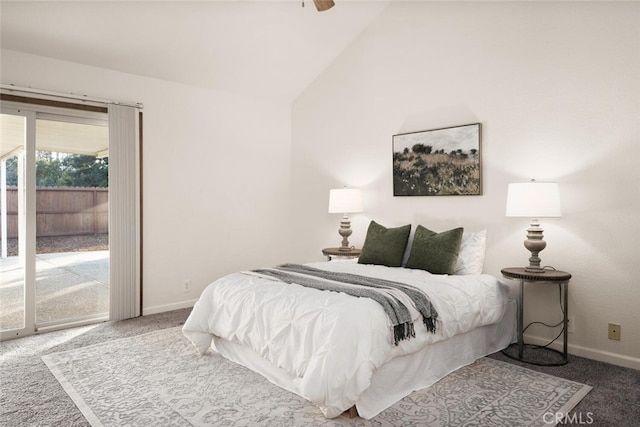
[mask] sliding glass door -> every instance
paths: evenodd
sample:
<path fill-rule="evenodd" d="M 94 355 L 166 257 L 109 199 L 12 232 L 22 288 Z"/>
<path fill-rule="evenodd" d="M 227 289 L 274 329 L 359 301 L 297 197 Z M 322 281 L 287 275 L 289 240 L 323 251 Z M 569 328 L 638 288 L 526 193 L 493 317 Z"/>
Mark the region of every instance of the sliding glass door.
<path fill-rule="evenodd" d="M 109 314 L 108 192 L 108 128 L 105 120 L 38 114 L 36 121 L 36 222 L 37 234 L 36 261 L 36 325 L 38 329 L 73 323 L 107 319 Z"/>
<path fill-rule="evenodd" d="M 107 114 L 94 114 L 90 117 L 56 113 L 52 108 L 47 111 L 2 110 L 2 145 L 0 153 L 2 161 L 2 257 L 0 261 L 0 338 L 20 336 L 48 329 L 109 319 L 108 159 L 109 149 Z"/>
<path fill-rule="evenodd" d="M 2 173 L 0 180 L 1 211 L 0 216 L 2 222 L 1 233 L 2 257 L 0 261 L 0 339 L 32 333 L 35 328 L 35 307 L 34 302 L 35 286 L 35 222 L 27 220 L 35 213 L 35 185 L 33 181 L 35 177 L 35 113 L 18 111 L 2 111 L 0 118 L 1 133 L 0 146 L 0 158 Z M 9 184 L 11 184 L 13 197 L 9 197 Z M 11 234 L 14 238 L 8 239 Z"/>

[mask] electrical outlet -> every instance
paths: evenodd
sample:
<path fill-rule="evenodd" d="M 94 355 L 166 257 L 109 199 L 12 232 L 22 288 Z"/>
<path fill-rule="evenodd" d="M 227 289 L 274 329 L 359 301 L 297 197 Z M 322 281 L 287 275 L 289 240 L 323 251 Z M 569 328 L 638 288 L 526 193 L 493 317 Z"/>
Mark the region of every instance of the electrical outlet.
<path fill-rule="evenodd" d="M 621 325 L 619 324 L 613 323 L 609 323 L 608 326 L 608 338 L 614 340 L 621 340 Z"/>
<path fill-rule="evenodd" d="M 569 316 L 568 319 L 568 333 L 574 333 L 575 331 L 575 321 L 573 316 Z"/>
<path fill-rule="evenodd" d="M 190 284 L 190 280 L 185 280 L 183 283 L 183 287 L 184 293 L 189 293 L 191 291 Z"/>

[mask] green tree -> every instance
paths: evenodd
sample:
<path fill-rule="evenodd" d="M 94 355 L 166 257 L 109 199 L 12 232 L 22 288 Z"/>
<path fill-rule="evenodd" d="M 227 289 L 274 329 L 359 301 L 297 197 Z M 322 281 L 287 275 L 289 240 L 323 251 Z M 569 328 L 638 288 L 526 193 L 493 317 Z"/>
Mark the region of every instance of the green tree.
<path fill-rule="evenodd" d="M 108 187 L 108 158 L 98 159 L 93 156 L 69 154 L 65 155 L 61 155 L 57 153 L 44 152 L 38 151 L 36 158 L 36 185 L 40 187 L 65 186 L 70 187 Z M 13 157 L 6 160 L 7 178 L 7 185 L 12 186 L 17 186 L 18 182 L 17 169 L 17 157 Z"/>
<path fill-rule="evenodd" d="M 8 186 L 17 186 L 18 182 L 17 181 L 17 157 L 14 156 L 6 160 L 6 172 L 7 176 L 6 178 L 6 182 Z"/>
<path fill-rule="evenodd" d="M 45 159 L 41 158 L 36 160 L 36 185 L 40 187 L 69 186 L 69 181 L 65 179 L 65 174 L 60 161 L 56 159 Z"/>
<path fill-rule="evenodd" d="M 103 158 L 99 159 L 93 156 L 81 155 L 68 155 L 62 161 L 62 165 L 64 169 L 66 176 L 69 180 L 71 186 L 84 187 L 108 187 L 108 158 Z"/>

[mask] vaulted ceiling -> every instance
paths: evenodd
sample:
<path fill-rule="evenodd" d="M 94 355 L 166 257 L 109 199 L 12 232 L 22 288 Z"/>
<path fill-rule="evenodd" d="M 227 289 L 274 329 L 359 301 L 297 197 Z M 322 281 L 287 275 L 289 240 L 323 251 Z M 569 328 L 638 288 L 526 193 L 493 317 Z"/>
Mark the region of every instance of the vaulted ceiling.
<path fill-rule="evenodd" d="M 2 48 L 197 86 L 289 101 L 293 99 L 375 20 L 391 0 L 366 1 L 338 0 L 331 10 L 317 12 L 312 0 L 296 0 L 274 1 L 267 0 L 247 1 L 236 0 L 210 1 L 46 1 L 42 2 L 20 1 L 1 1 L 0 6 L 0 29 Z"/>

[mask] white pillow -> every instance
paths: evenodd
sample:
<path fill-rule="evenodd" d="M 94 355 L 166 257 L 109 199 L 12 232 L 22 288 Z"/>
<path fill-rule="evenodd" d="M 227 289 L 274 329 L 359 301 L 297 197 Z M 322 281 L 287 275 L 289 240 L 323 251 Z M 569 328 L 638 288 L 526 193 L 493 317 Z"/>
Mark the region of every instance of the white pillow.
<path fill-rule="evenodd" d="M 486 230 L 474 232 L 464 232 L 462 236 L 461 244 L 456 267 L 456 274 L 459 275 L 482 274 L 485 256 L 486 242 Z"/>

